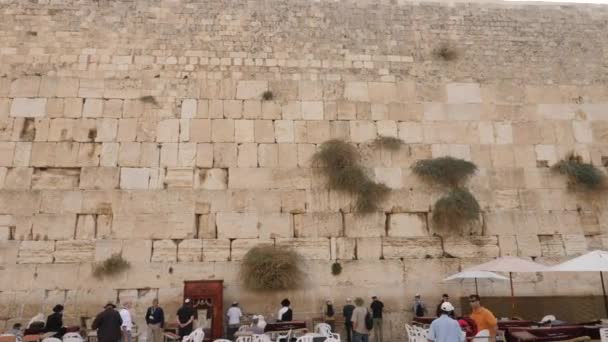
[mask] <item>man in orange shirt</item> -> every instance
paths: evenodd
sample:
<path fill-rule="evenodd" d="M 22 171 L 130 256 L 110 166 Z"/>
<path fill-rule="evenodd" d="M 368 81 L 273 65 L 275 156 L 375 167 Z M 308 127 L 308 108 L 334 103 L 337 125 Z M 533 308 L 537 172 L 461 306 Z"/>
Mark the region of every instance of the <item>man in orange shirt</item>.
<path fill-rule="evenodd" d="M 490 337 L 490 341 L 495 341 L 495 337 L 497 332 L 497 320 L 491 311 L 482 306 L 481 307 L 480 298 L 478 295 L 470 295 L 469 300 L 472 310 L 470 317 L 474 320 L 477 326 L 477 330 L 480 331 L 486 329 L 489 331 Z"/>

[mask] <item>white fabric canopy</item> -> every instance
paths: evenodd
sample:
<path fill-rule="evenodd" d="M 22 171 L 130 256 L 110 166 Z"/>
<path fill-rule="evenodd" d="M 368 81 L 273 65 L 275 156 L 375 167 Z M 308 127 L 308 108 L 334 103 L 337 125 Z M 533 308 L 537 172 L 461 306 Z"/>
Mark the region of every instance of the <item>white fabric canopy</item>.
<path fill-rule="evenodd" d="M 475 266 L 465 269 L 465 271 L 480 271 L 503 272 L 533 272 L 544 272 L 550 269 L 546 266 L 542 265 L 529 260 L 519 258 L 511 256 L 504 256 L 488 262 Z"/>
<path fill-rule="evenodd" d="M 549 271 L 564 272 L 608 272 L 608 252 L 596 250 L 549 268 Z"/>
<path fill-rule="evenodd" d="M 503 280 L 508 280 L 508 278 L 498 274 L 492 272 L 486 271 L 463 271 L 458 273 L 457 273 L 446 278 L 443 280 L 446 281 L 464 279 L 482 279 Z"/>

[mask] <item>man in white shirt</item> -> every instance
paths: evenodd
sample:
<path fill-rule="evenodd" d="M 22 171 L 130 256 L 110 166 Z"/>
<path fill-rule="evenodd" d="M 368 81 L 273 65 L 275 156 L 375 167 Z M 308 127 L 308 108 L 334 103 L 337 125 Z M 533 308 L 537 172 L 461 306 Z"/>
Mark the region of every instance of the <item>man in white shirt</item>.
<path fill-rule="evenodd" d="M 238 306 L 238 302 L 234 301 L 229 309 L 228 308 L 227 315 L 228 319 L 227 338 L 230 340 L 234 340 L 234 333 L 239 330 L 240 324 L 240 320 L 242 316 L 242 311 Z"/>
<path fill-rule="evenodd" d="M 131 309 L 131 301 L 126 301 L 122 304 L 122 308 L 118 311 L 122 320 L 121 331 L 122 329 L 123 342 L 131 342 L 131 333 L 133 325 L 131 315 L 129 310 Z"/>

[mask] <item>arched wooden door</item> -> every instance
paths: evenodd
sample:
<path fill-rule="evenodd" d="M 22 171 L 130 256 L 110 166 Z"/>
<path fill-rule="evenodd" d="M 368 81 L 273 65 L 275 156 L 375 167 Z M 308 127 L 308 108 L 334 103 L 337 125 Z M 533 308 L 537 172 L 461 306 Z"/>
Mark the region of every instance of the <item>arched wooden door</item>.
<path fill-rule="evenodd" d="M 223 337 L 223 280 L 201 280 L 197 281 L 184 281 L 184 299 L 188 298 L 192 301 L 198 317 L 198 327 L 202 327 L 205 332 L 205 340 L 213 340 Z"/>

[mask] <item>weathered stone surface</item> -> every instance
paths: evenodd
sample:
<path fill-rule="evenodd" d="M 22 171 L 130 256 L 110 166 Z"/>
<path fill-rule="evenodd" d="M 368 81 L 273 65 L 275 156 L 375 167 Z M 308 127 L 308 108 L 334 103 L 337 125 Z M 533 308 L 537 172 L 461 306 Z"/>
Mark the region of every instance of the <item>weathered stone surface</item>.
<path fill-rule="evenodd" d="M 35 239 L 46 240 L 64 240 L 73 239 L 75 235 L 76 223 L 76 215 L 67 213 L 65 214 L 39 214 L 33 217 L 32 224 L 32 234 Z"/>
<path fill-rule="evenodd" d="M 452 256 L 460 258 L 481 258 L 488 257 L 490 258 L 499 256 L 498 240 L 496 236 L 479 237 L 477 236 L 471 236 L 466 238 L 457 238 L 453 237 L 444 239 L 443 244 L 445 252 L 446 253 Z"/>
<path fill-rule="evenodd" d="M 382 240 L 382 245 L 383 257 L 386 259 L 397 259 L 401 258 L 408 259 L 412 258 L 416 259 L 433 258 L 437 258 L 443 256 L 443 250 L 441 244 L 441 240 L 438 238 L 399 238 L 387 237 Z"/>
<path fill-rule="evenodd" d="M 230 259 L 232 261 L 238 261 L 242 260 L 246 253 L 252 248 L 261 245 L 274 245 L 274 240 L 268 239 L 236 239 L 231 242 L 231 247 L 230 252 L 231 250 Z"/>
<path fill-rule="evenodd" d="M 259 222 L 258 226 L 259 230 L 259 239 L 270 239 L 279 237 L 288 238 L 294 237 L 294 230 L 293 215 L 286 213 L 277 213 L 275 214 L 263 214 L 258 217 Z"/>
<path fill-rule="evenodd" d="M 23 264 L 36 264 L 53 263 L 53 253 L 55 249 L 55 241 L 22 241 L 19 246 L 18 263 Z"/>
<path fill-rule="evenodd" d="M 57 241 L 55 245 L 54 259 L 55 263 L 79 263 L 92 262 L 94 257 L 95 245 L 92 240 L 77 240 L 73 241 Z"/>
<path fill-rule="evenodd" d="M 230 240 L 226 239 L 203 239 L 203 261 L 226 261 L 230 259 Z"/>
<path fill-rule="evenodd" d="M 152 250 L 152 255 L 151 262 L 173 262 L 177 261 L 177 251 L 178 245 L 172 240 L 157 240 L 153 241 Z"/>
<path fill-rule="evenodd" d="M 257 214 L 251 213 L 218 213 L 216 216 L 216 221 L 218 238 L 256 238 L 259 236 L 258 225 L 258 218 Z"/>
<path fill-rule="evenodd" d="M 312 238 L 308 239 L 294 238 L 276 238 L 276 246 L 279 248 L 288 248 L 292 249 L 306 259 L 321 260 L 330 260 L 330 240 L 327 238 Z"/>
<path fill-rule="evenodd" d="M 38 98 L 15 98 L 12 102 L 10 112 L 11 117 L 41 117 L 46 116 L 46 99 Z"/>
<path fill-rule="evenodd" d="M 78 188 L 81 175 L 81 170 L 77 168 L 42 168 L 40 169 L 34 169 L 34 172 L 32 176 L 32 189 L 71 189 Z M 98 180 L 101 182 L 106 182 L 110 180 Z"/>
<path fill-rule="evenodd" d="M 382 239 L 379 237 L 368 237 L 364 238 L 356 238 L 356 258 L 359 260 L 378 260 L 382 258 Z"/>
<path fill-rule="evenodd" d="M 295 231 L 295 237 L 338 237 L 343 235 L 343 230 L 342 215 L 339 213 L 306 213 L 304 214 L 300 214 L 294 215 Z"/>
<path fill-rule="evenodd" d="M 344 233 L 346 237 L 380 237 L 386 235 L 386 215 L 383 213 L 376 213 L 372 213 L 362 216 L 354 214 L 344 214 Z"/>
<path fill-rule="evenodd" d="M 119 178 L 120 172 L 119 168 L 111 167 L 86 167 L 81 169 L 79 185 L 80 189 L 114 189 L 118 188 L 119 184 Z"/>
<path fill-rule="evenodd" d="M 387 235 L 393 237 L 407 237 L 428 236 L 427 220 L 426 213 L 397 213 L 389 215 L 389 222 Z"/>
<path fill-rule="evenodd" d="M 202 260 L 203 240 L 199 239 L 186 239 L 188 240 L 183 240 L 179 243 L 178 248 L 177 257 L 177 261 L 182 262 L 197 262 Z"/>

